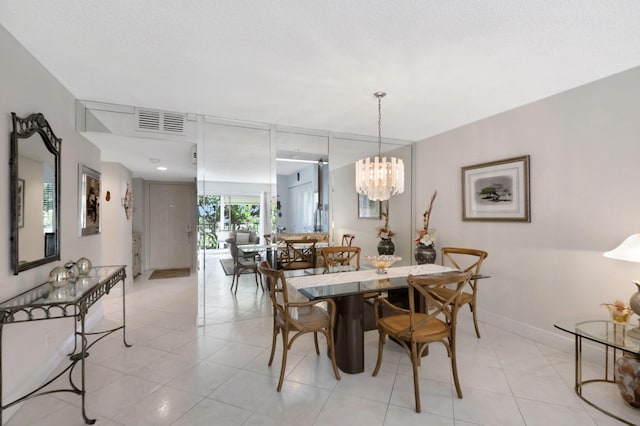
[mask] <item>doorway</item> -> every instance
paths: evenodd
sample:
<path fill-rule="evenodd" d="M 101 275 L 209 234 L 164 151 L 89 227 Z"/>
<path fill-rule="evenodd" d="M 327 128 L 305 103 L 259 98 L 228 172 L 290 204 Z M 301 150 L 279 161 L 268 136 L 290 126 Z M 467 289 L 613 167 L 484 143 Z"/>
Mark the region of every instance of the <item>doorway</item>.
<path fill-rule="evenodd" d="M 148 189 L 149 199 L 149 210 L 148 230 L 149 242 L 148 269 L 181 268 L 190 268 L 194 267 L 196 230 L 195 193 L 195 185 L 191 183 L 149 183 Z"/>

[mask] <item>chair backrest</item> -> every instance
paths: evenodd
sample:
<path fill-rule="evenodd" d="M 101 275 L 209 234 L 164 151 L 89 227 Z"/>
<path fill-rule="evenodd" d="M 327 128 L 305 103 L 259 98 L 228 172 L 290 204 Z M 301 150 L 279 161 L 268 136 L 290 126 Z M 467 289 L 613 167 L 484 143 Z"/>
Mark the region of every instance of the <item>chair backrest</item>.
<path fill-rule="evenodd" d="M 448 247 L 443 247 L 441 250 L 441 262 L 443 266 L 451 266 L 460 270 L 467 271 L 471 271 L 475 274 L 479 274 L 483 262 L 489 254 L 485 251 L 476 249 Z"/>
<path fill-rule="evenodd" d="M 342 242 L 341 245 L 344 246 L 351 246 L 354 238 L 355 238 L 355 235 L 353 234 L 343 234 L 342 238 Z"/>
<path fill-rule="evenodd" d="M 266 283 L 274 310 L 274 314 L 286 319 L 289 300 L 286 280 L 282 270 L 273 270 L 268 261 L 262 261 L 258 267 L 259 272 L 261 273 Z"/>
<path fill-rule="evenodd" d="M 234 263 L 237 262 L 238 254 L 238 248 L 236 242 L 234 238 L 230 238 L 225 241 L 228 243 L 230 252 L 234 261 Z"/>
<path fill-rule="evenodd" d="M 361 248 L 356 246 L 335 246 L 321 249 L 325 264 L 325 273 L 332 272 L 330 268 L 341 266 L 351 266 L 356 270 L 360 270 L 360 258 Z"/>
<path fill-rule="evenodd" d="M 409 275 L 407 279 L 409 286 L 409 305 L 410 315 L 409 327 L 399 334 L 411 335 L 416 328 L 438 316 L 444 316 L 445 322 L 454 328 L 460 303 L 460 298 L 462 290 L 469 280 L 472 275 L 472 271 L 453 271 L 436 274 L 430 274 L 417 276 L 413 275 Z M 426 316 L 417 317 L 416 314 L 419 310 L 416 306 L 416 295 L 423 296 L 427 312 Z M 433 291 L 444 287 L 449 287 L 455 284 L 455 290 L 445 299 L 432 294 Z"/>
<path fill-rule="evenodd" d="M 317 239 L 290 239 L 285 241 L 286 245 L 283 252 L 280 260 L 284 269 L 287 269 L 287 265 L 291 263 L 309 263 L 313 268 L 315 265 L 316 247 Z"/>
<path fill-rule="evenodd" d="M 270 245 L 272 242 L 272 235 L 270 234 L 264 234 L 263 236 L 265 240 L 265 244 L 268 245 Z"/>

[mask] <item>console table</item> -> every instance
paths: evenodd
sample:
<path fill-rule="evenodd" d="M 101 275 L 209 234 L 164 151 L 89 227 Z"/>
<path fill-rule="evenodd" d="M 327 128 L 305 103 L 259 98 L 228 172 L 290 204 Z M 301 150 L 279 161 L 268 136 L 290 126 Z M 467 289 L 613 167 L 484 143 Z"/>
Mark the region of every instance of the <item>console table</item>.
<path fill-rule="evenodd" d="M 86 424 L 93 424 L 97 420 L 88 418 L 85 409 L 85 358 L 89 356 L 88 349 L 105 337 L 121 329 L 123 330 L 123 342 L 126 347 L 130 347 L 126 340 L 125 331 L 126 324 L 124 283 L 126 277 L 125 266 L 103 266 L 92 268 L 88 275 L 79 277 L 75 282 L 70 282 L 59 288 L 54 288 L 48 283 L 44 283 L 32 289 L 0 303 L 0 426 L 3 421 L 3 411 L 16 404 L 36 396 L 60 392 L 71 392 L 82 396 L 82 415 Z M 2 404 L 2 330 L 5 325 L 14 323 L 47 320 L 74 317 L 79 326 L 74 325 L 74 349 L 69 355 L 69 365 L 54 377 L 34 390 L 15 400 L 6 404 Z M 122 325 L 112 329 L 94 332 L 85 332 L 85 318 L 90 307 L 106 294 L 120 281 L 123 285 L 122 292 L 122 308 L 123 318 Z M 65 373 L 68 373 L 70 388 L 45 389 Z M 74 383 L 72 373 L 79 361 L 81 370 L 81 382 L 79 386 Z M 89 336 L 97 336 L 92 342 L 87 341 Z"/>
<path fill-rule="evenodd" d="M 625 424 L 636 425 L 602 408 L 586 398 L 583 394 L 583 386 L 590 383 L 601 382 L 616 383 L 616 375 L 615 370 L 610 374 L 610 368 L 614 364 L 617 352 L 640 356 L 640 340 L 630 338 L 627 334 L 627 325 L 617 324 L 609 320 L 597 319 L 586 319 L 588 320 L 562 322 L 554 324 L 555 327 L 570 334 L 575 337 L 575 392 L 580 398 L 593 407 Z M 582 373 L 582 347 L 583 339 L 600 344 L 604 346 L 604 377 L 595 379 L 583 380 Z M 610 351 L 614 353 L 610 359 Z"/>

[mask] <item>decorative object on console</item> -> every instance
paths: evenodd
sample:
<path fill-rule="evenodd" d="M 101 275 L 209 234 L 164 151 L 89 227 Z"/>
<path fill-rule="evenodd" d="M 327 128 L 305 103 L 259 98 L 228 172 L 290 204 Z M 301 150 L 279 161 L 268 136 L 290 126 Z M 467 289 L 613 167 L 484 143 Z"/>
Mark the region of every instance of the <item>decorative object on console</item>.
<path fill-rule="evenodd" d="M 616 360 L 615 371 L 616 383 L 623 400 L 631 406 L 637 409 L 640 409 L 640 393 L 638 393 L 637 386 L 639 384 L 640 372 L 640 358 L 632 353 L 624 352 L 622 357 L 621 357 Z"/>
<path fill-rule="evenodd" d="M 633 234 L 625 239 L 620 245 L 612 250 L 608 251 L 603 254 L 606 257 L 619 260 L 623 260 L 633 262 L 640 262 L 640 234 Z M 637 288 L 637 292 L 631 296 L 629 304 L 630 307 L 636 315 L 640 316 L 640 283 L 637 281 L 633 281 Z M 640 327 L 636 327 L 628 331 L 629 336 L 640 339 Z"/>
<path fill-rule="evenodd" d="M 395 235 L 393 231 L 390 230 L 389 225 L 389 204 L 388 199 L 380 204 L 382 204 L 381 211 L 382 209 L 381 215 L 384 219 L 384 225 L 376 228 L 378 232 L 377 235 L 380 239 L 380 240 L 377 246 L 377 250 L 379 255 L 393 255 L 395 248 L 394 244 L 391 238 Z"/>
<path fill-rule="evenodd" d="M 631 308 L 619 300 L 617 300 L 613 303 L 604 303 L 600 305 L 607 307 L 611 316 L 613 322 L 619 324 L 627 324 L 630 316 L 633 312 Z"/>
<path fill-rule="evenodd" d="M 414 253 L 415 260 L 419 264 L 431 264 L 435 263 L 437 255 L 435 248 L 435 230 L 430 230 L 429 227 L 430 217 L 437 194 L 437 189 L 432 195 L 428 209 L 423 214 L 423 224 L 422 228 L 418 230 L 418 235 L 416 239 L 416 245 Z"/>
<path fill-rule="evenodd" d="M 355 165 L 355 186 L 358 193 L 366 195 L 372 201 L 382 201 L 387 200 L 392 196 L 404 192 L 404 165 L 403 160 L 392 157 L 381 157 L 381 147 L 382 143 L 381 132 L 381 98 L 387 94 L 380 91 L 373 94 L 378 100 L 378 155 L 374 158 L 369 157 L 357 161 Z"/>
<path fill-rule="evenodd" d="M 79 268 L 76 263 L 72 261 L 68 261 L 68 262 L 64 264 L 64 266 L 68 273 L 68 277 L 69 281 L 74 282 L 76 281 L 80 274 L 80 272 Z"/>
<path fill-rule="evenodd" d="M 77 266 L 79 270 L 79 276 L 86 276 L 89 274 L 92 267 L 92 263 L 89 259 L 85 257 L 81 257 L 76 263 Z"/>
<path fill-rule="evenodd" d="M 49 276 L 48 282 L 52 287 L 57 288 L 64 286 L 68 282 L 69 274 L 67 270 L 64 266 L 57 266 L 50 271 Z"/>

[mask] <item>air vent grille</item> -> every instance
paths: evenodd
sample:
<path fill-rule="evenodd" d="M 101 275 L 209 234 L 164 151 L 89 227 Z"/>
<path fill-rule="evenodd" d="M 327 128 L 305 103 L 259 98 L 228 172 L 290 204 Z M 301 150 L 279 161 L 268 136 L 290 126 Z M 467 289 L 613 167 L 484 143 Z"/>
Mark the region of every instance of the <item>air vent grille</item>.
<path fill-rule="evenodd" d="M 184 125 L 185 119 L 184 114 L 144 109 L 136 109 L 138 118 L 137 122 L 138 126 L 137 129 L 141 131 L 147 131 L 171 134 L 184 134 L 185 130 Z"/>

